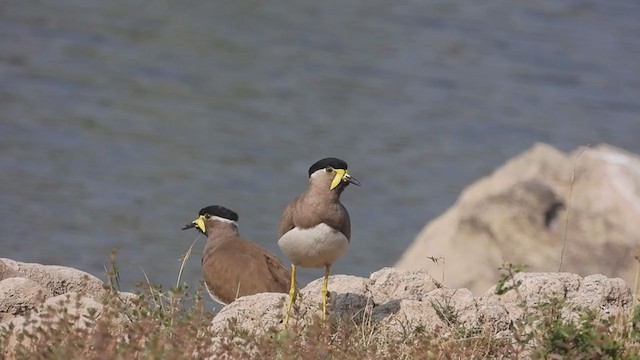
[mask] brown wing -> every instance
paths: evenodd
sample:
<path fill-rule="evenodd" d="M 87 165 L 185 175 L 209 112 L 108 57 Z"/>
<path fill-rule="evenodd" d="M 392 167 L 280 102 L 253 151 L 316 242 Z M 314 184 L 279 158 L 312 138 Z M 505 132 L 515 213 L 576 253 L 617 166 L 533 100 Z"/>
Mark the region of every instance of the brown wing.
<path fill-rule="evenodd" d="M 242 296 L 265 292 L 288 292 L 289 272 L 272 254 L 254 244 L 243 239 L 236 239 L 222 244 L 204 258 L 203 265 L 203 276 L 210 291 L 224 303 L 229 303 Z"/>
<path fill-rule="evenodd" d="M 340 206 L 343 212 L 343 216 L 341 216 L 340 221 L 340 226 L 337 228 L 344 234 L 346 238 L 350 241 L 351 234 L 350 217 L 345 207 L 341 204 L 340 205 Z"/>
<path fill-rule="evenodd" d="M 230 268 L 230 262 L 221 257 L 224 255 L 217 251 L 207 256 L 203 257 L 202 268 L 203 277 L 206 285 L 210 293 L 221 302 L 227 304 L 231 302 L 235 299 L 236 292 L 234 291 L 235 285 L 230 284 L 237 284 L 237 278 L 235 274 L 236 269 Z"/>
<path fill-rule="evenodd" d="M 299 199 L 299 197 L 288 204 L 285 209 L 282 215 L 280 223 L 279 232 L 279 237 L 282 237 L 286 233 L 295 227 L 293 216 L 294 209 Z"/>
<path fill-rule="evenodd" d="M 338 230 L 343 233 L 348 240 L 350 240 L 351 232 L 350 217 L 346 209 L 342 204 L 338 202 L 330 205 L 325 213 L 325 217 L 320 220 L 333 228 Z"/>
<path fill-rule="evenodd" d="M 285 267 L 281 261 L 272 254 L 268 253 L 264 253 L 265 263 L 267 267 L 269 272 L 273 279 L 271 292 L 280 292 L 287 293 L 290 288 L 290 284 L 291 274 L 289 270 Z"/>

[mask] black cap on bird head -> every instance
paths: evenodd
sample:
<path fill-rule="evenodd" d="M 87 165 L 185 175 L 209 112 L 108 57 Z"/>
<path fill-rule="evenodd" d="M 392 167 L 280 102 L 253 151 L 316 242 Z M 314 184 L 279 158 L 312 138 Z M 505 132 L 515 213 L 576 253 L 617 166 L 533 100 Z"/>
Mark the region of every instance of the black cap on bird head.
<path fill-rule="evenodd" d="M 328 167 L 332 167 L 334 169 L 339 169 L 348 170 L 348 165 L 344 160 L 336 158 L 324 158 L 314 163 L 309 169 L 308 173 L 309 177 L 317 170 L 324 169 Z"/>
<path fill-rule="evenodd" d="M 335 173 L 333 180 L 329 189 L 332 190 L 337 187 L 341 184 L 347 185 L 351 183 L 355 185 L 360 186 L 360 182 L 349 174 L 347 170 L 348 166 L 344 160 L 336 158 L 324 158 L 314 163 L 309 169 L 308 174 L 310 178 L 314 172 L 320 170 L 325 169 L 327 173 Z M 344 190 L 344 187 L 339 188 Z"/>
<path fill-rule="evenodd" d="M 206 230 L 205 221 L 215 217 L 234 223 L 235 223 L 239 220 L 238 214 L 233 211 L 222 206 L 212 205 L 213 206 L 208 206 L 200 210 L 198 218 L 194 220 L 189 224 L 188 224 L 181 229 L 184 230 L 196 227 L 202 234 L 206 234 Z"/>
<path fill-rule="evenodd" d="M 222 206 L 216 205 L 212 205 L 201 209 L 199 212 L 199 217 L 207 214 L 211 216 L 215 216 L 229 220 L 234 221 L 238 221 L 239 217 L 238 214 L 231 210 Z"/>

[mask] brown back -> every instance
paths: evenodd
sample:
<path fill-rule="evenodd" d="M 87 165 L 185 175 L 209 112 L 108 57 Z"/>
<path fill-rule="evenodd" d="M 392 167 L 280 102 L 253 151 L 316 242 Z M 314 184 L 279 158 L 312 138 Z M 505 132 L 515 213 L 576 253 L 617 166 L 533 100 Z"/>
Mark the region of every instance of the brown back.
<path fill-rule="evenodd" d="M 290 272 L 276 257 L 257 245 L 237 236 L 215 241 L 220 242 L 212 247 L 207 247 L 203 259 L 203 276 L 206 284 L 212 293 L 223 302 L 227 304 L 242 296 L 265 292 L 277 292 L 288 293 L 290 285 Z"/>

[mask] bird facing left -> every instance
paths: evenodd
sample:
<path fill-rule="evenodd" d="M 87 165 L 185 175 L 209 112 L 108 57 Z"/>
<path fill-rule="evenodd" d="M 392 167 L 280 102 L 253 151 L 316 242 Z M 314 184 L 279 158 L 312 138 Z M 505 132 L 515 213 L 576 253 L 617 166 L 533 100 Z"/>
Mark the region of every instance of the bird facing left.
<path fill-rule="evenodd" d="M 265 292 L 272 292 L 287 293 L 290 288 L 290 272 L 275 255 L 254 243 L 241 237 L 238 230 L 238 215 L 233 211 L 222 206 L 214 205 L 201 209 L 197 218 L 185 226 L 183 230 L 195 228 L 207 236 L 207 240 L 202 257 L 202 272 L 206 287 L 212 299 L 221 304 L 225 305 L 242 296 Z"/>

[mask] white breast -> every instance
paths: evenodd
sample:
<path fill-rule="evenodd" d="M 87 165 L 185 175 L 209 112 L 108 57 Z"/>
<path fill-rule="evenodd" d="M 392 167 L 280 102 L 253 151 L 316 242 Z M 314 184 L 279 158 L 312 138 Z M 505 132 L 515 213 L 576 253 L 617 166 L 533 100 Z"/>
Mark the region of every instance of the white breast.
<path fill-rule="evenodd" d="M 323 223 L 312 228 L 304 229 L 295 228 L 286 233 L 278 240 L 278 244 L 283 253 L 290 259 L 293 264 L 309 268 L 321 268 L 332 264 L 346 252 L 349 243 L 347 238 L 340 232 Z"/>

